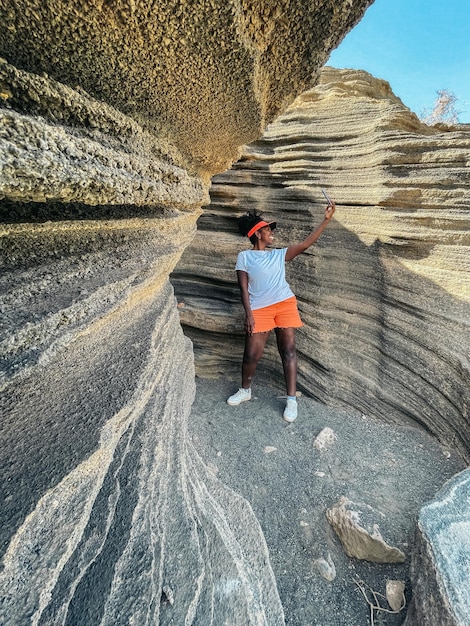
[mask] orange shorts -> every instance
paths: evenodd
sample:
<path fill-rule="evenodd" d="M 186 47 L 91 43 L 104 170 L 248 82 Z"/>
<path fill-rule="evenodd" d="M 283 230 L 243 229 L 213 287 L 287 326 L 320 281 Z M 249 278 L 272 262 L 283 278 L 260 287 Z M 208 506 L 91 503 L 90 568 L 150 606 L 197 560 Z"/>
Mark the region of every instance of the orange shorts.
<path fill-rule="evenodd" d="M 296 296 L 292 297 L 278 303 L 252 311 L 255 322 L 254 333 L 266 332 L 276 328 L 298 328 L 303 326 L 298 310 Z"/>

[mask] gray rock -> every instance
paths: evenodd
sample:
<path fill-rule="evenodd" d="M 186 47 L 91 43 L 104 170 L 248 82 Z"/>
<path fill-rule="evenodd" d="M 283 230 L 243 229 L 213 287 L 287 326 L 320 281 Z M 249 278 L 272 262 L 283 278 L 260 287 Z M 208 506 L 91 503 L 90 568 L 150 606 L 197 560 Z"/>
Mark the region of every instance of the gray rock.
<path fill-rule="evenodd" d="M 465 470 L 448 481 L 432 501 L 421 509 L 418 522 L 416 544 L 412 555 L 411 574 L 413 593 L 412 601 L 404 626 L 467 626 L 470 622 L 470 603 L 469 582 L 470 560 L 470 470 Z"/>
<path fill-rule="evenodd" d="M 327 449 L 334 445 L 335 439 L 336 441 L 336 436 L 333 430 L 328 427 L 324 427 L 320 432 L 315 438 L 313 443 L 313 447 L 319 451 Z"/>
<path fill-rule="evenodd" d="M 332 582 L 336 577 L 336 569 L 333 561 L 330 554 L 328 554 L 326 559 L 324 558 L 319 558 L 314 560 L 314 563 L 321 576 L 326 580 Z"/>
<path fill-rule="evenodd" d="M 392 611 L 398 612 L 406 606 L 406 602 L 404 593 L 405 589 L 405 583 L 402 581 L 391 580 L 387 580 L 386 585 L 386 593 L 385 593 L 387 601 Z"/>

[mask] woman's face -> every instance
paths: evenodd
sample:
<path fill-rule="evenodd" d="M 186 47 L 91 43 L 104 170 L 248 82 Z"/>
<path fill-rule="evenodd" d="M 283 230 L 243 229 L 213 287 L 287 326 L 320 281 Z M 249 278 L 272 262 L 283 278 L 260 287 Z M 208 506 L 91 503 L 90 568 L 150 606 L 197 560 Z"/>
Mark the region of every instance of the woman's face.
<path fill-rule="evenodd" d="M 269 225 L 259 229 L 260 237 L 260 241 L 264 243 L 267 246 L 271 245 L 274 239 L 274 235 L 272 230 L 270 226 Z"/>

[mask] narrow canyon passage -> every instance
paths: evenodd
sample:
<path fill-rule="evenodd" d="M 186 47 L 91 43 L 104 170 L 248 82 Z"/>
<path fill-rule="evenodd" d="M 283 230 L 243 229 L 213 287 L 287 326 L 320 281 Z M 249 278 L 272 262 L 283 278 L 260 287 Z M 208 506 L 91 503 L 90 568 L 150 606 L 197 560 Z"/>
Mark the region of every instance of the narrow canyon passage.
<path fill-rule="evenodd" d="M 387 580 L 403 580 L 406 584 L 407 605 L 411 597 L 410 562 L 415 540 L 415 528 L 420 508 L 434 497 L 445 481 L 466 466 L 460 456 L 418 428 L 389 425 L 353 410 L 335 410 L 306 397 L 299 398 L 299 418 L 288 426 L 282 419 L 283 387 L 274 385 L 268 373 L 263 373 L 254 382 L 252 400 L 237 407 L 229 407 L 224 401 L 237 385 L 237 380 L 196 378 L 196 398 L 189 419 L 189 434 L 193 444 L 214 476 L 250 502 L 264 534 L 285 615 L 285 623 L 290 626 L 357 626 L 369 623 L 370 610 L 356 583 L 361 581 L 384 596 Z M 375 511 L 380 533 L 388 544 L 400 548 L 407 556 L 404 564 L 378 564 L 347 557 L 325 514 L 343 496 Z M 331 428 L 337 439 L 323 450 L 314 447 L 315 437 L 325 428 Z M 388 626 L 403 624 L 407 608 L 397 614 L 380 613 L 382 623 Z M 330 581 L 322 577 L 318 564 L 320 559 L 334 563 L 335 577 Z M 383 606 L 391 610 L 384 599 Z"/>
<path fill-rule="evenodd" d="M 318 606 L 335 610 L 346 625 L 357 609 L 362 626 L 368 613 L 350 582 L 354 570 L 368 581 L 369 566 L 348 566 L 322 514 L 342 493 L 374 504 L 393 522 L 390 540 L 410 549 L 413 519 L 448 476 L 463 467 L 456 454 L 470 461 L 469 343 L 470 261 L 468 171 L 470 153 L 469 126 L 427 127 L 394 95 L 386 82 L 361 71 L 325 69 L 329 54 L 364 15 L 372 0 L 250 1 L 122 1 L 3 0 L 0 5 L 0 619 L 1 626 L 183 626 L 312 626 Z M 271 392 L 279 380 L 275 349 L 268 347 L 258 399 L 241 411 L 226 414 L 225 396 L 233 392 L 240 360 L 243 321 L 233 268 L 237 252 L 247 244 L 236 233 L 236 218 L 254 207 L 279 222 L 277 246 L 302 237 L 324 210 L 322 187 L 338 202 L 335 219 L 317 247 L 301 257 L 290 276 L 305 325 L 298 334 L 303 418 L 286 430 Z M 456 499 L 438 493 L 438 530 L 419 512 L 417 554 L 406 552 L 413 592 L 409 626 L 436 626 L 454 612 L 465 626 L 470 608 L 458 594 L 470 521 L 465 493 L 468 472 L 463 471 L 450 484 Z M 312 454 L 311 437 L 327 423 L 338 433 L 336 447 L 322 456 Z M 338 573 L 332 584 L 319 577 L 311 561 L 330 555 Z M 455 520 L 462 531 L 448 549 Z M 436 438 L 408 429 L 417 424 Z M 253 411 L 248 430 L 242 413 Z"/>

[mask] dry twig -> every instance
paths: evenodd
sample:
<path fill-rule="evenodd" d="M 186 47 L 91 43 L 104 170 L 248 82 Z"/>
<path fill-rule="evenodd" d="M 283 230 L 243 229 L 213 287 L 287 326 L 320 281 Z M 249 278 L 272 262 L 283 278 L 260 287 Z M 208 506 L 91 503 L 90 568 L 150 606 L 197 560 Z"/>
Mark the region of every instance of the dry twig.
<path fill-rule="evenodd" d="M 375 626 L 375 622 L 374 611 L 376 611 L 378 615 L 381 613 L 397 614 L 402 611 L 406 604 L 405 596 L 403 599 L 403 605 L 397 610 L 388 609 L 380 604 L 380 597 L 387 602 L 386 596 L 374 590 L 361 579 L 356 577 L 353 581 L 361 592 L 370 609 L 370 614 L 371 626 Z M 373 600 L 368 597 L 369 592 L 372 596 Z"/>

